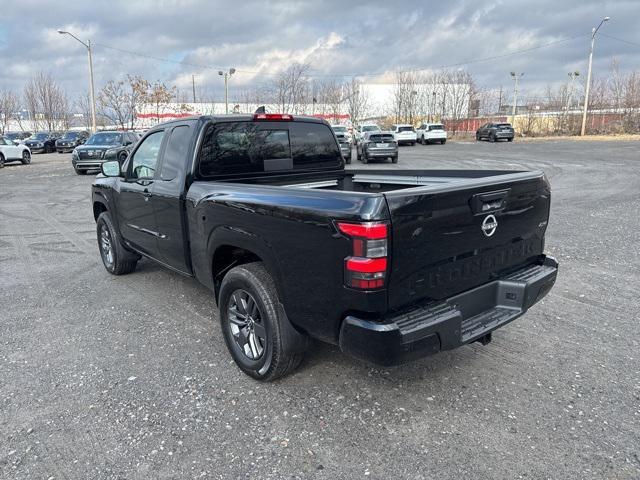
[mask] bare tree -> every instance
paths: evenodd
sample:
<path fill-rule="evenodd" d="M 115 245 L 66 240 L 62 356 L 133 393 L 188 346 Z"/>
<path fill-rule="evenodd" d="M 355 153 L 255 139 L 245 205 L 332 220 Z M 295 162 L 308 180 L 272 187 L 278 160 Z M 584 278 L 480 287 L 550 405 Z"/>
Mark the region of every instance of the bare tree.
<path fill-rule="evenodd" d="M 15 118 L 19 105 L 19 98 L 13 91 L 7 90 L 2 90 L 0 93 L 0 133 L 5 133 L 9 126 L 11 120 Z"/>
<path fill-rule="evenodd" d="M 395 83 L 393 89 L 393 114 L 396 123 L 413 123 L 418 103 L 418 83 L 416 74 L 412 72 L 398 71 L 395 75 Z"/>
<path fill-rule="evenodd" d="M 309 64 L 303 64 L 295 63 L 286 70 L 276 77 L 271 86 L 273 99 L 282 113 L 304 113 L 304 109 L 307 102 L 310 90 L 307 74 L 310 68 Z"/>
<path fill-rule="evenodd" d="M 346 86 L 347 91 L 346 96 L 348 111 L 352 124 L 357 124 L 369 114 L 370 102 L 367 92 L 364 90 L 361 82 L 353 78 Z"/>
<path fill-rule="evenodd" d="M 53 131 L 68 128 L 69 118 L 69 104 L 65 93 L 57 84 L 51 75 L 39 72 L 28 82 L 24 89 L 24 99 L 31 118 L 34 122 L 34 126 L 38 129 L 44 128 L 49 131 Z"/>
<path fill-rule="evenodd" d="M 90 131 L 92 127 L 91 114 L 91 110 L 90 97 L 88 93 L 85 93 L 78 96 L 75 102 L 75 106 L 76 108 L 82 116 L 82 123 L 84 128 Z M 97 121 L 101 118 L 98 116 Z"/>
<path fill-rule="evenodd" d="M 107 118 L 110 122 L 125 131 L 129 125 L 131 125 L 134 114 L 131 96 L 133 90 L 130 85 L 121 80 L 119 81 L 110 80 L 98 93 L 98 102 L 100 109 L 100 113 Z"/>

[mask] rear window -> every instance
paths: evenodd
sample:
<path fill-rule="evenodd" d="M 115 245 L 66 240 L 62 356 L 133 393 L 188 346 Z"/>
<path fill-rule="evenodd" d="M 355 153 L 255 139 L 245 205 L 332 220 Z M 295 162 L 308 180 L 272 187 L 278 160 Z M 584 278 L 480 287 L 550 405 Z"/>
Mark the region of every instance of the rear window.
<path fill-rule="evenodd" d="M 379 131 L 380 131 L 380 129 L 379 127 L 374 125 L 375 126 L 363 126 L 361 130 L 362 132 Z"/>
<path fill-rule="evenodd" d="M 206 177 L 221 175 L 256 174 L 272 171 L 326 167 L 338 168 L 341 164 L 341 155 L 331 130 L 327 125 L 301 122 L 230 122 L 210 126 L 204 137 L 200 155 L 200 174 Z"/>
<path fill-rule="evenodd" d="M 398 127 L 398 132 L 411 132 L 415 131 L 414 127 L 412 126 L 401 126 L 403 127 Z"/>
<path fill-rule="evenodd" d="M 499 123 L 501 124 L 496 124 L 496 127 L 501 128 L 512 128 L 512 125 L 508 123 Z"/>
<path fill-rule="evenodd" d="M 429 127 L 429 131 L 438 130 L 444 130 L 444 129 L 443 125 L 430 125 Z"/>
<path fill-rule="evenodd" d="M 372 142 L 379 143 L 385 143 L 394 141 L 394 139 L 393 135 L 389 134 L 375 134 L 369 136 L 369 140 Z"/>

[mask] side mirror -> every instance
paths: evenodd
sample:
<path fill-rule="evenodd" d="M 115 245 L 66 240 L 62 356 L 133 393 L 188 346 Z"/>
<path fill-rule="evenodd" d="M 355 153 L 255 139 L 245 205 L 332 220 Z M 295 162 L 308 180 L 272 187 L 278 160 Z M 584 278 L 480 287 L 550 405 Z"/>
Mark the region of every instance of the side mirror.
<path fill-rule="evenodd" d="M 109 177 L 121 177 L 121 169 L 119 161 L 109 161 L 101 164 L 101 172 L 104 176 Z"/>
<path fill-rule="evenodd" d="M 17 146 L 20 145 L 19 141 L 15 140 L 13 140 L 13 144 Z"/>

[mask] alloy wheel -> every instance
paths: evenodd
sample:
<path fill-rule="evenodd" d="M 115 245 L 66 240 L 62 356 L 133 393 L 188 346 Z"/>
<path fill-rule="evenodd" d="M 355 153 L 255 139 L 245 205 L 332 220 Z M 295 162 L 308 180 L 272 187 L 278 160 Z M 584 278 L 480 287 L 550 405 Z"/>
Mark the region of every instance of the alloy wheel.
<path fill-rule="evenodd" d="M 100 232 L 100 252 L 102 257 L 105 264 L 109 266 L 113 265 L 114 259 L 113 247 L 112 240 L 110 233 L 106 225 L 102 225 Z"/>
<path fill-rule="evenodd" d="M 267 337 L 262 314 L 258 305 L 253 296 L 248 291 L 241 289 L 234 291 L 229 300 L 228 311 L 228 320 L 233 339 L 239 349 L 249 360 L 256 361 L 264 354 L 267 343 Z"/>

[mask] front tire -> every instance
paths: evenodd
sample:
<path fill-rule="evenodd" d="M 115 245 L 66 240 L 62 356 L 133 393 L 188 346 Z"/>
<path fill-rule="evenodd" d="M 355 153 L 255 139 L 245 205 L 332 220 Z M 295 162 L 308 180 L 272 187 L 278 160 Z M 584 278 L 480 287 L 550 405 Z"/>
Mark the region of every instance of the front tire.
<path fill-rule="evenodd" d="M 243 372 L 259 381 L 272 381 L 295 370 L 302 362 L 307 345 L 307 338 L 296 331 L 293 336 L 287 334 L 292 327 L 281 308 L 273 279 L 266 270 L 261 262 L 256 262 L 238 266 L 230 270 L 223 279 L 219 296 L 219 315 L 225 342 L 234 361 Z"/>
<path fill-rule="evenodd" d="M 444 139 L 440 141 L 441 145 L 444 145 L 446 143 L 446 139 Z"/>
<path fill-rule="evenodd" d="M 0 152 L 0 168 L 4 168 L 5 160 L 4 156 Z"/>
<path fill-rule="evenodd" d="M 393 156 L 392 159 L 392 163 L 397 164 L 398 162 L 398 156 L 396 155 L 397 156 Z"/>
<path fill-rule="evenodd" d="M 31 160 L 31 156 L 29 152 L 25 150 L 22 154 L 22 158 L 21 161 L 23 165 L 25 165 L 30 164 Z"/>
<path fill-rule="evenodd" d="M 114 275 L 121 275 L 133 272 L 140 257 L 138 255 L 126 250 L 121 241 L 113 225 L 109 212 L 104 212 L 99 215 L 97 222 L 97 237 L 99 249 L 103 263 L 107 271 Z"/>

